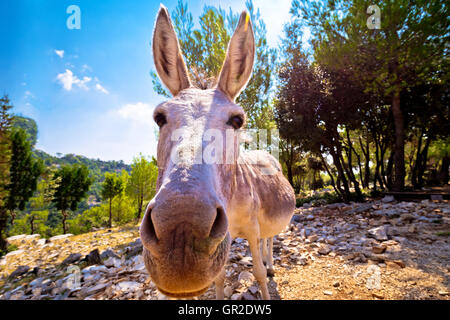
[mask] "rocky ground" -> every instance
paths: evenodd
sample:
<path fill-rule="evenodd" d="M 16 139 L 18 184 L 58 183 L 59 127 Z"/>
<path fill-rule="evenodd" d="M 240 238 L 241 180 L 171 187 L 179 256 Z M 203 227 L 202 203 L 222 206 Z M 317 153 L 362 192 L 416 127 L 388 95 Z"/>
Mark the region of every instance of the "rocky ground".
<path fill-rule="evenodd" d="M 348 204 L 341 203 L 317 207 L 306 206 L 297 210 L 288 228 L 274 239 L 275 276 L 268 279 L 271 299 L 450 299 L 450 203 L 445 201 L 397 202 L 388 197 L 382 200 Z M 158 292 L 147 275 L 140 253 L 142 249 L 137 227 L 107 229 L 76 236 L 65 235 L 42 240 L 36 235 L 11 237 L 10 243 L 17 245 L 19 249 L 8 254 L 0 260 L 0 299 L 167 299 Z M 260 299 L 258 285 L 251 273 L 252 261 L 246 240 L 237 238 L 233 242 L 229 262 L 226 268 L 227 275 L 225 293 L 226 299 Z M 198 299 L 214 299 L 214 285 Z"/>

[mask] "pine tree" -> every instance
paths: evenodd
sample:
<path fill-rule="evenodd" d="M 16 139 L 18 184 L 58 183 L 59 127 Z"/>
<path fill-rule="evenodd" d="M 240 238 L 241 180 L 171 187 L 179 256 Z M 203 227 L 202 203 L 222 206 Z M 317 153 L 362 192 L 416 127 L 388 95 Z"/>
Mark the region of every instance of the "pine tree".
<path fill-rule="evenodd" d="M 0 252 L 5 251 L 7 244 L 6 239 L 7 213 L 6 203 L 8 197 L 9 173 L 11 152 L 10 147 L 10 140 L 9 135 L 12 123 L 12 116 L 9 111 L 12 107 L 9 98 L 5 95 L 0 100 Z"/>

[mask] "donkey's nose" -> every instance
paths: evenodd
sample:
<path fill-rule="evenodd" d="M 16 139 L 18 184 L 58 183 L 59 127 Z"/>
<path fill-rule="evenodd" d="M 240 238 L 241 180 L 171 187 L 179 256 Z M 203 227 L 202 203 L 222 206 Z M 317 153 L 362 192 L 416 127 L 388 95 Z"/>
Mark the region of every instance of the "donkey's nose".
<path fill-rule="evenodd" d="M 186 236 L 192 235 L 196 244 L 203 243 L 208 251 L 217 246 L 226 236 L 228 224 L 226 215 L 224 209 L 221 205 L 212 205 L 206 201 L 200 201 L 194 198 L 172 199 L 160 203 L 156 202 L 150 204 L 147 209 L 141 224 L 140 232 L 142 241 L 148 250 L 152 252 L 162 250 L 161 245 L 178 245 L 172 242 L 179 236 L 179 229 L 182 228 Z"/>

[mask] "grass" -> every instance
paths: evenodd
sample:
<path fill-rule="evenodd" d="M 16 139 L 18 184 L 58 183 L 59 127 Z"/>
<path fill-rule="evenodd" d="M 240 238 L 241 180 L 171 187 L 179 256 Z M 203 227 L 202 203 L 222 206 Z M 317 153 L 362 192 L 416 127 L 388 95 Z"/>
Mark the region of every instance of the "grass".
<path fill-rule="evenodd" d="M 435 234 L 438 236 L 450 236 L 450 231 L 442 231 L 444 232 L 439 232 Z"/>

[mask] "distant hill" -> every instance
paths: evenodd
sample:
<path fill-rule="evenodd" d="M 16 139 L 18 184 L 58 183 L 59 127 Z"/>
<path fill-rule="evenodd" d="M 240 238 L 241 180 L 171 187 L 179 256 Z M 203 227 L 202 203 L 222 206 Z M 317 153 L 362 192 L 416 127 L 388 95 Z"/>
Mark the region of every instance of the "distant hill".
<path fill-rule="evenodd" d="M 81 202 L 77 211 L 80 212 L 91 206 L 98 204 L 100 200 L 101 186 L 106 172 L 115 172 L 120 173 L 123 169 L 130 173 L 131 171 L 131 166 L 124 163 L 122 160 L 118 161 L 105 161 L 98 159 L 91 159 L 81 155 L 76 155 L 71 153 L 59 156 L 53 156 L 45 152 L 45 151 L 33 148 L 33 153 L 35 157 L 43 160 L 46 167 L 54 165 L 58 167 L 65 165 L 81 164 L 86 166 L 89 170 L 90 176 L 94 178 L 94 181 L 88 193 L 88 198 Z M 31 118 L 15 115 L 13 122 L 13 126 L 24 129 L 28 134 L 33 147 L 35 146 L 38 136 L 38 128 L 36 122 Z"/>

